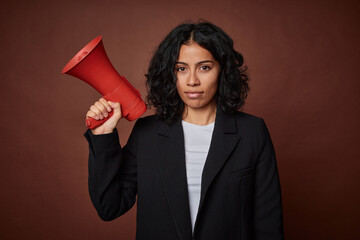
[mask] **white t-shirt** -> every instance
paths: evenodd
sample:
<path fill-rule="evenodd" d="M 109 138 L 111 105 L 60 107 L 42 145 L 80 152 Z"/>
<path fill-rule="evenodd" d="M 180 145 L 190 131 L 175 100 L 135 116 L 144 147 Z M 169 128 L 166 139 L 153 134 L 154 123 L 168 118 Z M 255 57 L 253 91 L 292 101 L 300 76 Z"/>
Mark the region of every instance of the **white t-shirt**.
<path fill-rule="evenodd" d="M 188 188 L 189 201 L 191 218 L 192 228 L 194 231 L 194 227 L 199 205 L 200 200 L 201 188 L 201 183 L 202 173 L 210 146 L 212 135 L 214 127 L 214 123 L 207 125 L 197 125 L 182 121 L 182 124 L 184 133 L 185 153 L 186 169 Z"/>

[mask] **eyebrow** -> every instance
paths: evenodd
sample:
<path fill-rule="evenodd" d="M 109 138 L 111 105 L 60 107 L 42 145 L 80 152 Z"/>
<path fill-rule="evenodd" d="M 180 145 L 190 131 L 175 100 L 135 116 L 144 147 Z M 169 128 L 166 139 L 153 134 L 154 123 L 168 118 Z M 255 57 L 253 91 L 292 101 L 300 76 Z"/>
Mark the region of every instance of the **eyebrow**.
<path fill-rule="evenodd" d="M 195 64 L 197 65 L 205 63 L 214 63 L 214 61 L 208 60 L 203 60 L 205 61 L 201 61 Z M 188 65 L 186 66 L 190 65 L 184 62 L 177 62 L 174 64 L 179 64 Z"/>

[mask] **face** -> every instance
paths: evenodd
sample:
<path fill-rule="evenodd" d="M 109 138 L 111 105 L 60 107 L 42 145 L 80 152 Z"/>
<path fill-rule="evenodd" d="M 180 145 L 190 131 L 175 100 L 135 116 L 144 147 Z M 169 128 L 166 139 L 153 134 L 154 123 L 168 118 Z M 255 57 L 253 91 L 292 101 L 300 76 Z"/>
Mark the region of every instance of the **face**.
<path fill-rule="evenodd" d="M 177 77 L 177 90 L 182 100 L 189 109 L 200 109 L 213 108 L 215 101 L 214 97 L 217 90 L 218 80 L 220 69 L 219 63 L 214 58 L 210 52 L 196 43 L 192 43 L 190 44 L 181 46 L 178 59 L 175 68 L 175 73 Z"/>

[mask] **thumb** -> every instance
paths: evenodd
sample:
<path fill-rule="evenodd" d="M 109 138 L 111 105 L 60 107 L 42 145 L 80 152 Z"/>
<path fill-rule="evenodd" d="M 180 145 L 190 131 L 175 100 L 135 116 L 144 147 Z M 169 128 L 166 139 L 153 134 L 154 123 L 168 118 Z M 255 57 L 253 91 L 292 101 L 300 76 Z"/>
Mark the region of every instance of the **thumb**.
<path fill-rule="evenodd" d="M 108 101 L 109 105 L 113 108 L 114 114 L 115 115 L 116 115 L 120 114 L 121 117 L 121 107 L 119 102 L 114 102 Z"/>

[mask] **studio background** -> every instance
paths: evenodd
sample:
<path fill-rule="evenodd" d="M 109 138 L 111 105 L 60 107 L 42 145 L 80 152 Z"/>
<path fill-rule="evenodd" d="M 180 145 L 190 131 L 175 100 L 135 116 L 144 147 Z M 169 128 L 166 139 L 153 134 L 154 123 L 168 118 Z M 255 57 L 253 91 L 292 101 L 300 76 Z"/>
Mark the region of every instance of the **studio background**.
<path fill-rule="evenodd" d="M 360 68 L 360 1 L 268 0 L 245 1 L 237 0 L 130 1 L 51 1 L 2 1 L 0 11 L 1 84 L 0 93 L 0 145 L 1 151 L 0 174 L 0 239 L 54 239 L 118 239 L 127 240 L 134 239 L 136 208 L 112 222 L 102 222 L 90 202 L 87 183 L 87 142 L 82 135 L 85 131 L 84 117 L 90 105 L 101 95 L 81 80 L 60 73 L 65 64 L 87 43 L 98 35 L 102 35 L 106 51 L 115 68 L 146 96 L 144 75 L 155 48 L 172 28 L 187 20 L 205 19 L 223 28 L 234 40 L 236 49 L 242 53 L 249 68 L 251 90 L 243 111 L 264 118 L 270 131 L 276 152 L 283 195 L 285 237 L 290 240 L 319 239 L 357 239 L 360 233 L 358 222 L 360 211 L 359 176 Z M 118 127 L 123 145 L 126 141 L 134 123 L 122 120 Z M 144 116 L 153 113 L 149 110 Z"/>

